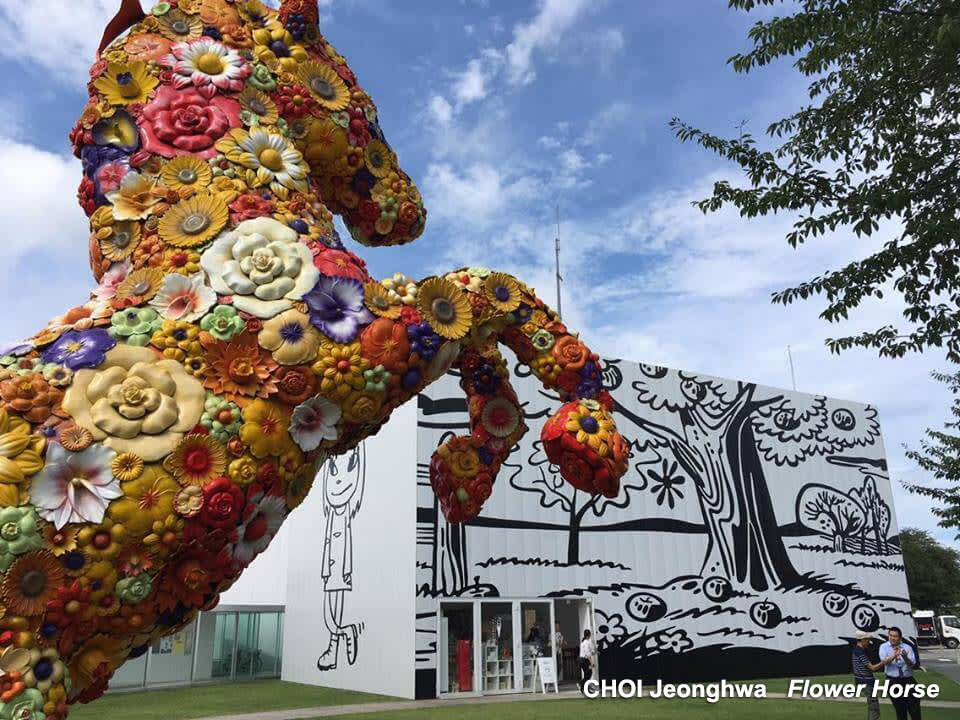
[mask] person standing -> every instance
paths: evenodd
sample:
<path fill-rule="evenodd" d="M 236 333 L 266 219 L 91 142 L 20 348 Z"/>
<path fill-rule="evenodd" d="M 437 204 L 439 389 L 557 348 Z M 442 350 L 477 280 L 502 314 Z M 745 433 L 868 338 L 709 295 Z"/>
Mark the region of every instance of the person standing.
<path fill-rule="evenodd" d="M 880 716 L 879 699 L 873 695 L 873 688 L 875 683 L 874 672 L 885 668 L 892 662 L 892 657 L 878 663 L 872 663 L 867 652 L 873 636 L 869 633 L 858 630 L 855 635 L 856 639 L 852 655 L 852 666 L 855 683 L 866 686 L 867 702 L 867 720 L 879 720 Z"/>
<path fill-rule="evenodd" d="M 579 652 L 579 663 L 581 675 L 581 679 L 579 685 L 581 692 L 583 692 L 585 683 L 592 677 L 594 648 L 591 638 L 591 631 L 585 628 Z"/>
<path fill-rule="evenodd" d="M 558 680 L 563 680 L 563 667 L 562 658 L 565 641 L 561 631 L 559 623 L 555 623 L 554 644 L 555 660 Z"/>
<path fill-rule="evenodd" d="M 902 641 L 902 631 L 897 627 L 890 627 L 888 631 L 888 640 L 881 645 L 879 652 L 880 660 L 885 663 L 885 676 L 893 684 L 911 686 L 916 683 L 913 674 L 913 670 L 918 664 L 913 648 Z M 908 714 L 911 720 L 921 720 L 921 712 L 919 698 L 912 696 L 913 687 L 908 687 L 904 690 L 910 694 L 904 697 L 891 698 L 898 720 L 907 720 Z"/>

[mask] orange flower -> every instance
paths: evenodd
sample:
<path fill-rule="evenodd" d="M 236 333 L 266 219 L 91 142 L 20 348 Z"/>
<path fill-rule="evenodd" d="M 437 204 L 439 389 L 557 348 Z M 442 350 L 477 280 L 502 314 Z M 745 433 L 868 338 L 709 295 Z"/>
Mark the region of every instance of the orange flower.
<path fill-rule="evenodd" d="M 53 387 L 39 374 L 29 374 L 8 379 L 0 383 L 0 398 L 7 409 L 21 415 L 28 421 L 35 424 L 43 423 L 52 415 L 64 418 L 69 417 L 60 406 L 63 396 L 63 392 Z"/>
<path fill-rule="evenodd" d="M 277 391 L 277 384 L 271 373 L 276 369 L 277 365 L 268 354 L 261 349 L 255 336 L 245 332 L 228 343 L 209 339 L 204 344 L 207 351 L 207 360 L 210 371 L 204 379 L 204 385 L 215 394 L 224 395 L 231 401 L 236 402 L 238 397 L 258 397 L 265 398 Z"/>
<path fill-rule="evenodd" d="M 557 340 L 553 348 L 553 354 L 561 368 L 568 370 L 577 370 L 581 369 L 589 358 L 589 351 L 578 339 L 569 335 L 567 335 Z"/>
<path fill-rule="evenodd" d="M 64 584 L 65 576 L 63 568 L 54 555 L 46 551 L 36 551 L 20 556 L 10 567 L 5 576 L 2 587 L 2 596 L 9 612 L 22 616 L 35 616 L 43 613 L 48 602 L 56 597 L 58 588 Z"/>
<path fill-rule="evenodd" d="M 360 336 L 361 350 L 363 356 L 371 366 L 382 365 L 392 372 L 398 372 L 402 370 L 409 359 L 410 351 L 405 325 L 386 318 L 379 318 L 364 329 Z"/>

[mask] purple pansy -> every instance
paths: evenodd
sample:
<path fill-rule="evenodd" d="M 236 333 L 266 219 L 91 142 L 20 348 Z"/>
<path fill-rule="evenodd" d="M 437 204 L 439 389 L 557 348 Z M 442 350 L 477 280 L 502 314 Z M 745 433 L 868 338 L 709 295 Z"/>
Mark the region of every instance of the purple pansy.
<path fill-rule="evenodd" d="M 577 395 L 581 398 L 595 398 L 602 388 L 602 380 L 599 369 L 593 361 L 587 361 L 579 373 L 580 381 L 577 387 Z"/>
<path fill-rule="evenodd" d="M 103 362 L 107 351 L 113 348 L 117 342 L 105 329 L 95 328 L 87 331 L 69 331 L 65 333 L 43 353 L 43 362 L 48 363 L 54 363 L 63 365 L 72 370 L 95 367 Z"/>
<path fill-rule="evenodd" d="M 442 342 L 440 338 L 428 323 L 423 322 L 407 326 L 407 333 L 411 352 L 416 353 L 420 358 L 426 362 L 432 360 L 439 348 Z"/>
<path fill-rule="evenodd" d="M 331 339 L 338 343 L 344 344 L 353 341 L 362 327 L 372 322 L 375 316 L 364 306 L 364 291 L 361 283 L 351 278 L 326 276 L 321 274 L 316 286 L 302 298 L 308 305 L 311 323 Z"/>
<path fill-rule="evenodd" d="M 0 356 L 6 356 L 19 357 L 30 351 L 33 347 L 31 343 L 23 341 L 7 343 L 1 346 L 0 347 Z"/>

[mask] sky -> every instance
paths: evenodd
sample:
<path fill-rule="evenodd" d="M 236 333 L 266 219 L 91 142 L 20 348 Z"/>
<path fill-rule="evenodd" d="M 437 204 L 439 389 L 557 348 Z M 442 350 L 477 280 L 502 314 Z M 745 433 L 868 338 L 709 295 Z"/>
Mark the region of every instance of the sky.
<path fill-rule="evenodd" d="M 906 493 L 899 483 L 929 481 L 904 455 L 904 444 L 916 447 L 926 426 L 939 427 L 947 416 L 951 396 L 928 373 L 951 368 L 938 351 L 891 361 L 861 350 L 831 356 L 823 339 L 898 321 L 899 301 L 891 294 L 855 313 L 844 326 L 829 325 L 817 317 L 824 304 L 816 299 L 786 308 L 770 304 L 770 293 L 862 256 L 894 231 L 866 241 L 842 230 L 793 251 L 783 239 L 793 220 L 789 215 L 747 220 L 728 210 L 705 216 L 691 206 L 720 179 L 741 180 L 737 169 L 700 148 L 676 141 L 667 125 L 673 116 L 718 134 L 735 134 L 739 125 L 756 134 L 804 102 L 807 82 L 785 61 L 748 75 L 735 74 L 725 60 L 748 47 L 746 32 L 755 21 L 784 10 L 730 11 L 723 2 L 660 0 L 321 0 L 323 32 L 344 56 L 379 108 L 380 124 L 404 168 L 422 190 L 429 215 L 425 233 L 416 243 L 400 248 L 358 249 L 376 278 L 402 271 L 416 278 L 477 263 L 514 273 L 554 303 L 554 242 L 559 205 L 564 319 L 599 354 L 791 388 L 790 347 L 798 390 L 872 403 L 879 409 L 900 527 L 919 527 L 959 549 L 952 533 L 937 527 L 927 499 Z M 5 337 L 15 339 L 35 333 L 48 319 L 85 300 L 93 282 L 87 263 L 87 222 L 74 197 L 81 167 L 70 153 L 67 135 L 86 100 L 85 82 L 97 42 L 120 0 L 0 0 L 0 221 L 7 232 L 0 248 L 0 289 Z"/>

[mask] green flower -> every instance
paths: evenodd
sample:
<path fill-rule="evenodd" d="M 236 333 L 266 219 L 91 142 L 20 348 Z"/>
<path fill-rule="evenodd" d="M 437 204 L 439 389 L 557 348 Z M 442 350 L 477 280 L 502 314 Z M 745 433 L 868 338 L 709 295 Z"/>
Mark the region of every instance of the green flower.
<path fill-rule="evenodd" d="M 0 356 L 0 366 L 4 367 L 8 367 L 12 365 L 17 362 L 17 359 L 14 355 L 6 355 Z"/>
<path fill-rule="evenodd" d="M 467 268 L 467 273 L 472 276 L 484 278 L 490 275 L 491 271 L 490 269 L 485 267 L 479 266 L 472 266 Z"/>
<path fill-rule="evenodd" d="M 536 349 L 542 352 L 548 350 L 553 347 L 555 340 L 553 334 L 548 331 L 543 329 L 539 329 L 530 338 L 531 342 Z"/>
<path fill-rule="evenodd" d="M 162 326 L 163 320 L 153 308 L 133 308 L 116 312 L 111 316 L 111 327 L 107 330 L 111 336 L 134 346 L 145 347 L 149 344 L 152 334 Z"/>
<path fill-rule="evenodd" d="M 152 581 L 150 577 L 147 573 L 141 573 L 133 577 L 128 577 L 118 580 L 115 586 L 114 592 L 118 599 L 123 603 L 132 605 L 143 601 L 150 593 L 152 586 Z"/>
<path fill-rule="evenodd" d="M 39 520 L 35 509 L 31 506 L 0 508 L 0 572 L 6 572 L 16 556 L 34 550 L 42 549 L 44 542 L 38 527 Z"/>
<path fill-rule="evenodd" d="M 238 435 L 241 424 L 241 411 L 237 405 L 221 397 L 208 392 L 200 422 L 203 427 L 207 428 L 218 441 L 225 444 L 234 436 Z"/>
<path fill-rule="evenodd" d="M 366 383 L 364 390 L 371 392 L 385 392 L 387 388 L 387 383 L 391 375 L 390 372 L 385 369 L 383 365 L 380 365 L 364 371 L 363 375 Z"/>
<path fill-rule="evenodd" d="M 209 313 L 202 318 L 200 323 L 201 329 L 207 331 L 217 339 L 224 342 L 228 342 L 236 335 L 242 332 L 246 328 L 246 323 L 238 314 L 237 310 L 232 305 L 218 305 Z"/>
<path fill-rule="evenodd" d="M 18 375 L 26 375 L 41 372 L 44 365 L 43 361 L 39 358 L 30 359 L 24 358 L 18 361 L 17 369 L 16 371 Z"/>
<path fill-rule="evenodd" d="M 8 702 L 0 704 L 0 720 L 46 720 L 46 715 L 42 711 L 44 703 L 44 694 L 34 688 L 27 688 Z"/>
<path fill-rule="evenodd" d="M 49 363 L 42 366 L 42 373 L 45 379 L 52 385 L 56 387 L 64 387 L 68 386 L 72 383 L 73 375 L 73 370 L 57 363 Z"/>
<path fill-rule="evenodd" d="M 258 63 L 253 66 L 253 71 L 247 80 L 251 85 L 257 89 L 266 92 L 272 92 L 276 87 L 276 80 L 270 70 L 263 64 Z"/>

